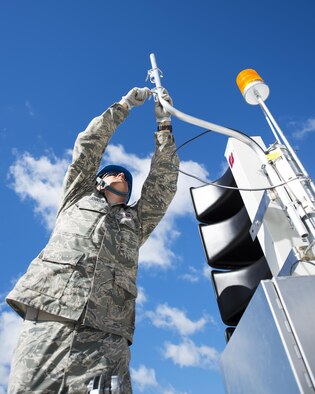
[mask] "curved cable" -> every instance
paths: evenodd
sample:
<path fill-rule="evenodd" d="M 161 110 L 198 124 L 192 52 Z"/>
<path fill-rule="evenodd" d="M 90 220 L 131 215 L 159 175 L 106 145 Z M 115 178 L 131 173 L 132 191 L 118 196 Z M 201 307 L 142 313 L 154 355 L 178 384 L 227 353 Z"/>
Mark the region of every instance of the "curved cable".
<path fill-rule="evenodd" d="M 300 179 L 308 180 L 308 178 L 303 176 L 301 177 L 296 177 L 289 180 L 285 182 L 278 184 L 274 186 L 258 188 L 246 188 L 230 186 L 217 184 L 217 183 L 209 181 L 207 181 L 199 177 L 181 170 L 180 168 L 176 166 L 176 169 L 182 174 L 197 180 L 202 183 L 206 185 L 214 186 L 219 188 L 235 190 L 242 191 L 263 191 L 275 189 L 275 188 L 283 186 L 295 180 L 302 180 Z M 186 145 L 208 133 L 212 133 L 212 130 L 207 130 L 197 135 L 186 141 L 177 147 L 174 151 L 172 155 L 172 157 L 181 149 Z M 242 132 L 235 130 L 236 131 L 240 134 L 244 134 Z M 251 137 L 247 138 L 251 139 Z"/>
<path fill-rule="evenodd" d="M 187 173 L 184 171 L 178 168 L 178 171 L 184 175 L 195 179 L 205 184 L 206 185 L 214 186 L 219 188 L 235 190 L 242 191 L 250 191 L 248 192 L 261 191 L 272 190 L 279 187 L 284 186 L 293 181 L 302 179 L 306 180 L 309 179 L 303 176 L 301 177 L 296 177 L 289 180 L 285 182 L 278 184 L 274 186 L 258 188 L 246 188 L 230 186 L 217 184 L 213 182 L 206 181 L 194 175 Z"/>

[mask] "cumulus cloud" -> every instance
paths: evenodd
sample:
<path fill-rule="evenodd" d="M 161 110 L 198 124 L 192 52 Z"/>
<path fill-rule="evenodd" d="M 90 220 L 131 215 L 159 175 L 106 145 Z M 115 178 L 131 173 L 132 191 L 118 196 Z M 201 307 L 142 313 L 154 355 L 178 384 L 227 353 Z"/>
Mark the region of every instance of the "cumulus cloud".
<path fill-rule="evenodd" d="M 9 378 L 10 364 L 13 350 L 17 340 L 21 328 L 22 320 L 16 313 L 3 311 L 0 315 L 0 341 L 1 345 L 0 360 L 0 393 L 5 393 Z"/>
<path fill-rule="evenodd" d="M 9 173 L 12 188 L 19 196 L 22 200 L 29 199 L 33 201 L 35 214 L 39 215 L 45 227 L 50 230 L 54 227 L 55 217 L 64 176 L 70 160 L 70 151 L 67 151 L 64 158 L 57 158 L 54 154 L 49 154 L 35 159 L 30 153 L 26 152 L 21 155 L 17 155 L 15 162 L 10 166 Z"/>
<path fill-rule="evenodd" d="M 204 266 L 200 269 L 196 269 L 195 267 L 191 266 L 188 267 L 188 272 L 185 273 L 180 276 L 180 280 L 181 279 L 188 282 L 196 284 L 197 283 L 202 279 L 211 280 L 211 272 L 212 270 L 210 266 L 206 264 L 204 264 Z"/>
<path fill-rule="evenodd" d="M 155 327 L 168 329 L 175 330 L 181 335 L 191 335 L 198 331 L 202 330 L 207 323 L 209 319 L 205 316 L 196 321 L 192 321 L 186 316 L 185 312 L 177 308 L 171 307 L 166 304 L 161 304 L 157 306 L 156 311 L 148 311 L 146 314 L 149 318 Z"/>
<path fill-rule="evenodd" d="M 173 362 L 181 367 L 197 367 L 209 369 L 218 369 L 219 352 L 214 348 L 205 345 L 197 346 L 191 339 L 185 338 L 178 345 L 167 342 L 164 346 L 163 354 L 166 359 L 171 359 Z"/>
<path fill-rule="evenodd" d="M 141 392 L 142 392 L 148 389 L 148 388 L 157 387 L 158 385 L 156 378 L 155 370 L 150 368 L 145 367 L 144 365 L 139 365 L 141 366 L 137 369 L 131 368 L 131 376 L 132 380 L 136 385 L 140 391 Z"/>
<path fill-rule="evenodd" d="M 191 201 L 190 190 L 189 192 L 190 187 L 200 186 L 202 184 L 200 182 L 190 177 L 184 175 L 180 172 L 179 176 L 177 188 L 177 193 L 169 208 L 169 213 L 175 215 L 182 216 L 193 213 L 193 206 Z M 182 161 L 180 164 L 180 169 L 187 173 L 192 174 L 206 181 L 209 180 L 207 171 L 204 166 L 196 162 L 190 161 Z"/>
<path fill-rule="evenodd" d="M 155 394 L 188 394 L 185 392 L 180 392 L 170 385 L 164 386 L 158 383 L 155 370 L 151 368 L 147 368 L 145 365 L 141 365 L 138 369 L 131 368 L 131 378 L 134 386 L 137 391 Z"/>
<path fill-rule="evenodd" d="M 295 123 L 294 127 L 298 129 L 292 134 L 294 138 L 298 140 L 302 140 L 306 138 L 309 134 L 314 132 L 315 130 L 315 118 L 309 118 L 300 126 L 298 127 Z"/>
<path fill-rule="evenodd" d="M 170 214 L 166 214 L 163 219 L 142 247 L 141 246 L 139 257 L 139 262 L 143 267 L 148 268 L 156 267 L 164 269 L 171 267 L 171 263 L 177 258 L 171 248 L 172 245 L 175 240 L 181 233 L 175 228 L 175 224 L 174 217 Z"/>
<path fill-rule="evenodd" d="M 143 287 L 139 286 L 138 289 L 138 293 L 136 301 L 138 306 L 142 306 L 146 303 L 147 299 L 146 292 L 145 294 L 145 289 Z"/>
<path fill-rule="evenodd" d="M 24 200 L 29 199 L 34 203 L 34 210 L 48 230 L 52 230 L 54 222 L 64 175 L 70 162 L 71 152 L 69 149 L 61 159 L 50 153 L 37 158 L 26 152 L 18 156 L 10 168 L 10 179 L 13 190 Z M 180 233 L 176 226 L 176 219 L 181 216 L 192 214 L 192 205 L 189 191 L 189 187 L 201 184 L 180 174 L 178 185 L 178 191 L 165 216 L 148 240 L 140 250 L 139 263 L 144 267 L 150 268 L 154 267 L 163 268 L 170 268 L 176 257 L 171 249 L 174 242 Z M 142 185 L 149 171 L 152 154 L 142 158 L 132 153 L 128 153 L 122 145 L 109 145 L 104 158 L 107 163 L 116 163 L 128 167 L 133 174 L 134 183 L 131 201 L 135 201 L 140 197 Z M 181 169 L 206 179 L 208 174 L 204 167 L 198 163 L 188 161 L 181 163 Z"/>
<path fill-rule="evenodd" d="M 180 278 L 184 280 L 192 283 L 196 283 L 199 281 L 200 277 L 198 270 L 194 267 L 193 266 L 189 266 L 188 268 L 188 272 L 180 276 Z"/>

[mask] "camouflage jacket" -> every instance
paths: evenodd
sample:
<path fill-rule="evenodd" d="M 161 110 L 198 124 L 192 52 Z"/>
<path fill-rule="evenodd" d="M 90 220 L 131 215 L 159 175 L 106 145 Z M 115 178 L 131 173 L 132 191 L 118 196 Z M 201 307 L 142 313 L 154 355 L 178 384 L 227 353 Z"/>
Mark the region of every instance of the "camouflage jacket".
<path fill-rule="evenodd" d="M 27 271 L 19 280 L 7 297 L 7 302 L 23 317 L 27 306 L 31 306 L 62 317 L 82 322 L 86 325 L 123 336 L 132 342 L 135 314 L 135 301 L 137 294 L 136 281 L 139 249 L 162 218 L 175 194 L 178 174 L 177 168 L 179 161 L 175 151 L 174 139 L 170 132 L 155 132 L 156 149 L 151 164 L 150 172 L 143 186 L 140 199 L 132 206 L 121 204 L 111 206 L 96 188 L 95 178 L 105 149 L 114 131 L 126 117 L 129 112 L 116 102 L 100 116 L 93 119 L 85 131 L 79 134 L 74 147 L 73 160 L 69 167 L 64 180 L 62 196 L 55 227 L 48 243 L 41 253 L 32 261 Z"/>

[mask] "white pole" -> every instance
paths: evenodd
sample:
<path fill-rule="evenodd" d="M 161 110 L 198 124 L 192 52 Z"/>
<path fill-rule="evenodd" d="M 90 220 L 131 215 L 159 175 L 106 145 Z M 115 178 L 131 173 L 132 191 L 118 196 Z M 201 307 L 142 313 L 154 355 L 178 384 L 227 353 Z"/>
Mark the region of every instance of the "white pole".
<path fill-rule="evenodd" d="M 264 113 L 265 117 L 266 120 L 276 140 L 278 144 L 282 144 L 279 138 L 273 125 L 268 117 L 266 113 Z"/>
<path fill-rule="evenodd" d="M 309 176 L 306 170 L 303 165 L 300 161 L 290 144 L 276 121 L 273 117 L 265 103 L 262 99 L 258 92 L 255 92 L 258 104 L 259 104 L 264 113 L 266 117 L 268 117 L 271 123 L 275 128 L 276 129 L 285 145 L 300 168 L 302 172 L 305 177 L 309 177 Z"/>
<path fill-rule="evenodd" d="M 150 59 L 152 67 L 151 73 L 152 72 L 154 80 L 155 85 L 156 83 L 156 88 L 158 88 L 158 89 L 162 87 L 161 84 L 159 72 L 156 61 L 155 56 L 152 52 L 150 55 Z"/>

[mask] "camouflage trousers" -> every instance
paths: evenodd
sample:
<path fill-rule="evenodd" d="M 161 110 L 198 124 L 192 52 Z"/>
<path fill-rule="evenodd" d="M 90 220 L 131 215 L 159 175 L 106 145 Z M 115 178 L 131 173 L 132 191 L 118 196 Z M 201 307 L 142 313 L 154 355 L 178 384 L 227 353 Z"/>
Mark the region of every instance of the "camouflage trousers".
<path fill-rule="evenodd" d="M 88 384 L 94 377 L 106 373 L 110 380 L 110 376 L 119 376 L 122 382 L 121 393 L 126 394 L 132 393 L 129 370 L 130 352 L 127 339 L 110 333 L 105 333 L 95 329 L 66 322 L 45 321 L 35 322 L 26 320 L 23 324 L 22 331 L 13 355 L 8 394 L 24 393 L 57 394 L 73 393 L 78 394 L 86 394 Z"/>

